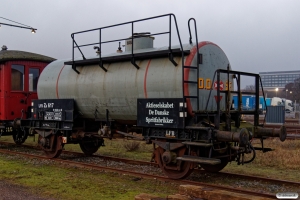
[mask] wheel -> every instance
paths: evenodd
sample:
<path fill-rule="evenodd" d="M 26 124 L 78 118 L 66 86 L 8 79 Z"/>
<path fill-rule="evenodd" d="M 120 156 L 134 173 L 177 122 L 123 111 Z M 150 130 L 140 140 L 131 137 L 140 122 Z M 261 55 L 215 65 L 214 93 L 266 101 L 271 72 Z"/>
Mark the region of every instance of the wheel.
<path fill-rule="evenodd" d="M 18 145 L 20 145 L 25 142 L 28 136 L 28 130 L 24 129 L 23 130 L 19 128 L 14 130 L 13 129 L 13 133 L 12 135 L 14 142 Z"/>
<path fill-rule="evenodd" d="M 217 158 L 221 160 L 221 163 L 219 164 L 214 165 L 204 164 L 200 164 L 200 165 L 205 171 L 212 172 L 212 173 L 221 171 L 228 163 L 228 157 L 220 157 L 222 158 Z M 224 144 L 218 144 L 217 148 L 223 148 L 223 150 L 218 152 L 217 151 L 213 151 L 212 154 L 212 158 L 215 157 L 227 155 L 227 150 L 224 148 L 228 145 Z M 205 157 L 209 157 L 209 155 L 208 151 L 205 155 Z"/>
<path fill-rule="evenodd" d="M 200 164 L 200 165 L 205 171 L 214 173 L 217 172 L 221 171 L 228 163 L 228 159 L 227 158 L 223 158 L 222 160 L 221 158 L 221 162 L 220 164 L 212 165 L 204 164 Z"/>
<path fill-rule="evenodd" d="M 194 164 L 190 162 L 183 161 L 169 162 L 167 165 L 166 162 L 166 158 L 165 160 L 164 155 L 165 151 L 167 153 L 163 148 L 159 147 L 157 147 L 154 152 L 154 158 L 156 162 L 160 167 L 164 173 L 166 175 L 170 178 L 175 179 L 180 179 L 188 177 L 192 172 L 194 168 Z M 186 155 L 187 150 L 186 147 L 183 147 L 171 152 L 176 154 L 176 157 L 180 157 L 181 156 Z M 172 157 L 174 156 L 173 154 Z"/>
<path fill-rule="evenodd" d="M 83 138 L 83 140 L 79 142 L 80 147 L 84 154 L 87 155 L 91 155 L 95 153 L 99 148 L 102 145 L 103 141 L 103 140 L 101 141 L 97 139 L 95 139 Z"/>
<path fill-rule="evenodd" d="M 55 134 L 52 134 L 47 137 L 41 137 L 43 136 L 39 135 L 38 143 L 40 147 L 44 150 L 45 155 L 49 158 L 57 158 L 61 153 L 64 145 L 62 142 L 62 141 L 61 137 Z"/>

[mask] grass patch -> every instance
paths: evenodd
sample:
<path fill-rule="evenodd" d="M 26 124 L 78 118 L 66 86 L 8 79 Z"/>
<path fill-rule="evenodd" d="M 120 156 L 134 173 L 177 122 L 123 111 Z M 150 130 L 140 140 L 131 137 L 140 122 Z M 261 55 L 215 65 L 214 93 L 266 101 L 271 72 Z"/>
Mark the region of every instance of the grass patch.
<path fill-rule="evenodd" d="M 0 156 L 0 179 L 10 180 L 14 183 L 29 187 L 33 192 L 61 199 L 133 199 L 134 196 L 141 193 L 149 193 L 158 195 L 164 197 L 168 194 L 176 193 L 178 187 L 168 183 L 164 183 L 153 180 L 144 180 L 134 181 L 134 177 L 120 175 L 112 173 L 98 172 L 74 168 L 63 168 L 56 165 L 39 164 L 33 164 L 30 162 L 24 162 L 13 160 Z M 242 174 L 246 174 L 295 181 L 299 181 L 300 173 L 299 169 L 300 163 L 300 140 L 289 140 L 282 142 L 278 139 L 268 139 L 264 141 L 264 146 L 269 147 L 276 150 L 265 153 L 256 150 L 256 159 L 251 163 L 243 165 L 238 165 L 234 162 L 228 164 L 222 171 Z M 112 140 L 105 139 L 105 146 L 98 150 L 97 154 L 108 156 L 112 156 L 145 161 L 150 161 L 153 149 L 152 145 L 148 145 L 143 142 L 139 142 L 139 147 L 133 151 L 126 150 L 125 145 L 133 140 L 122 139 Z M 82 152 L 79 145 L 68 144 L 64 146 L 66 150 Z M 32 137 L 29 137 L 24 144 L 37 145 L 37 138 L 34 142 Z M 1 137 L 1 141 L 7 141 L 12 142 L 12 136 Z M 259 140 L 254 140 L 253 145 L 259 147 Z"/>
<path fill-rule="evenodd" d="M 129 142 L 125 142 L 123 145 L 123 146 L 127 151 L 132 152 L 137 151 L 140 147 L 140 142 L 134 141 L 127 141 Z"/>
<path fill-rule="evenodd" d="M 43 161 L 31 160 L 27 161 L 23 158 L 19 158 L 16 156 L 8 156 L 0 155 L 0 180 L 4 180 L 9 182 L 27 187 L 31 193 L 38 194 L 47 197 L 62 199 L 101 199 L 105 200 L 116 199 L 134 199 L 134 196 L 141 193 L 149 193 L 157 195 L 161 197 L 165 197 L 169 194 L 175 193 L 178 187 L 170 183 L 167 183 L 154 180 L 137 179 L 131 176 L 114 173 L 103 172 L 71 167 L 62 167 L 56 164 L 43 163 Z"/>
<path fill-rule="evenodd" d="M 295 181 L 299 181 L 300 173 L 299 169 L 300 163 L 300 140 L 287 140 L 282 142 L 277 138 L 264 140 L 264 147 L 268 147 L 274 149 L 274 151 L 264 153 L 261 151 L 256 151 L 256 157 L 254 161 L 248 164 L 242 165 L 237 165 L 233 162 L 227 165 L 222 171 L 254 175 L 287 180 Z M 252 142 L 254 146 L 261 147 L 259 139 Z"/>

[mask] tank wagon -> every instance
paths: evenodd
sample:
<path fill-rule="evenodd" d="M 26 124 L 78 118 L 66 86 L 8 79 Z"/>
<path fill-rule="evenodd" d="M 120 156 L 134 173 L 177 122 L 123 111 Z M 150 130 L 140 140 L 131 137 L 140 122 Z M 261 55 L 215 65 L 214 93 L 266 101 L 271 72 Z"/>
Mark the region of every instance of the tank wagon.
<path fill-rule="evenodd" d="M 54 60 L 53 58 L 38 54 L 22 51 L 12 50 L 8 50 L 7 46 L 3 45 L 0 54 L 0 136 L 12 135 L 16 144 L 22 144 L 26 139 L 29 133 L 29 128 L 21 129 L 19 125 L 19 120 L 22 119 L 30 118 L 31 114 L 30 105 L 31 107 L 31 100 L 37 99 L 37 84 L 38 78 L 45 66 Z"/>
<path fill-rule="evenodd" d="M 153 160 L 157 162 L 166 175 L 175 179 L 187 177 L 199 163 L 205 170 L 216 172 L 224 168 L 228 162 L 236 161 L 240 164 L 251 162 L 255 156 L 255 149 L 251 144 L 251 139 L 255 137 L 261 138 L 270 136 L 279 137 L 284 142 L 286 135 L 285 127 L 278 129 L 264 128 L 258 124 L 259 116 L 259 75 L 245 72 L 233 71 L 227 57 L 220 47 L 211 42 L 198 42 L 195 19 L 191 18 L 188 22 L 190 36 L 188 44 L 182 44 L 177 25 L 176 18 L 173 14 L 169 14 L 75 33 L 71 35 L 73 43 L 72 60 L 57 60 L 49 64 L 40 76 L 38 84 L 38 92 L 39 100 L 33 100 L 31 119 L 21 120 L 22 127 L 30 128 L 39 134 L 39 144 L 49 157 L 58 157 L 65 144 L 78 143 L 85 154 L 94 154 L 104 143 L 104 138 L 112 138 L 114 133 L 123 133 L 130 128 L 143 135 L 146 142 L 153 145 Z M 232 110 L 232 94 L 238 95 L 239 106 L 243 93 L 239 87 L 243 76 L 249 76 L 255 78 L 256 88 L 255 92 L 246 94 L 255 96 L 256 108 L 251 111 L 245 111 L 240 108 Z M 168 26 L 169 31 L 157 33 L 134 33 L 134 24 L 158 18 L 168 18 Z M 103 40 L 101 35 L 105 30 L 113 27 L 131 25 L 131 33 L 130 37 L 114 40 Z M 99 35 L 99 41 L 89 44 L 78 44 L 76 39 L 79 35 L 96 31 Z M 125 39 L 125 51 L 121 50 L 120 43 L 116 53 L 104 55 L 102 51 L 104 43 L 124 41 Z M 154 35 L 166 34 L 169 38 L 167 47 L 153 48 Z M 83 52 L 83 47 L 94 46 L 98 53 L 97 57 L 86 57 Z M 254 115 L 254 125 L 248 124 L 241 121 L 241 114 Z M 171 33 L 178 38 L 179 45 L 172 45 Z M 192 42 L 191 25 L 194 25 L 196 42 Z M 244 154 L 254 155 L 250 160 L 244 160 Z M 81 55 L 80 59 L 75 59 L 75 54 L 77 50 Z M 173 25 L 175 30 L 171 31 Z"/>

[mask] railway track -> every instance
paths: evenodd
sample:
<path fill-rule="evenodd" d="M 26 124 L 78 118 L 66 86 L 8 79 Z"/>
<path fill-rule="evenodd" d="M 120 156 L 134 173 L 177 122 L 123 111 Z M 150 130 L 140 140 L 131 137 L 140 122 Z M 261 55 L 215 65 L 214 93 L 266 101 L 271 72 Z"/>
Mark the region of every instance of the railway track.
<path fill-rule="evenodd" d="M 175 180 L 162 176 L 155 175 L 138 172 L 136 172 L 132 170 L 124 170 L 122 169 L 109 167 L 101 166 L 93 164 L 74 161 L 57 158 L 53 159 L 51 159 L 51 160 L 60 164 L 66 164 L 74 167 L 74 166 L 82 168 L 86 168 L 101 171 L 112 172 L 119 173 L 125 175 L 135 176 L 139 178 L 152 179 L 156 179 L 156 180 L 173 182 L 180 185 L 184 184 L 187 185 L 192 185 L 208 187 L 214 189 L 229 191 L 244 194 L 266 198 L 274 199 L 275 198 L 275 194 L 257 192 L 243 189 L 239 188 L 235 188 L 231 187 L 212 184 L 204 183 L 196 181 L 186 180 Z M 44 156 L 36 155 L 35 155 L 27 153 L 0 149 L 0 152 L 3 154 L 17 155 L 28 158 L 33 159 L 48 160 L 50 159 Z"/>
<path fill-rule="evenodd" d="M 238 174 L 225 172 L 218 172 L 217 175 L 219 177 L 231 179 L 236 179 L 248 181 L 259 182 L 265 182 L 265 184 L 282 185 L 287 185 L 295 187 L 300 189 L 300 182 L 296 182 L 284 180 L 274 179 L 264 177 Z M 132 175 L 134 176 L 138 176 L 146 178 L 155 178 L 161 180 L 169 180 L 171 179 L 161 176 L 157 177 L 153 175 L 136 172 L 126 170 L 114 169 L 89 163 L 84 163 L 76 161 L 76 162 L 68 160 L 68 158 L 64 159 L 52 159 L 55 161 L 62 161 L 67 164 L 78 166 L 94 168 L 100 170 L 110 171 Z M 81 158 L 87 157 L 90 158 L 99 158 L 105 161 L 111 161 L 120 162 L 132 165 L 145 165 L 159 168 L 156 163 L 144 161 L 133 160 L 115 157 L 98 155 L 89 156 L 85 156 L 83 153 L 70 151 L 65 151 L 64 149 L 63 154 L 68 155 L 72 155 Z M 199 181 L 183 180 L 179 180 L 184 184 L 200 185 L 201 186 L 212 187 L 216 185 L 204 183 L 200 183 Z M 195 169 L 193 173 L 194 175 L 199 174 L 205 174 L 209 176 L 216 176 L 216 173 L 210 173 L 205 171 L 201 169 Z M 43 156 L 37 155 L 33 155 L 21 152 L 16 152 L 15 154 L 23 155 L 27 157 L 30 157 L 44 159 L 50 159 Z M 33 149 L 37 149 L 39 147 L 28 145 L 23 145 L 19 147 L 29 148 Z M 224 190 L 232 191 L 235 190 L 229 187 L 223 186 L 218 188 Z M 0 142 L 0 144 L 6 145 L 17 146 L 13 143 L 5 142 Z M 0 152 L 6 153 L 8 151 L 0 150 Z M 14 154 L 15 151 L 9 151 L 10 154 Z M 239 189 L 242 194 L 245 190 Z M 193 179 L 193 176 L 190 177 Z"/>

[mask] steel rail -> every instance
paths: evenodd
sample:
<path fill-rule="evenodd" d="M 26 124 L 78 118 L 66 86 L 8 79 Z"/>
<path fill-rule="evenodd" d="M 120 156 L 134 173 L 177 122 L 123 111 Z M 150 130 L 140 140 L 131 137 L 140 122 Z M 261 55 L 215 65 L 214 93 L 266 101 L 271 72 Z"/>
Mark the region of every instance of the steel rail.
<path fill-rule="evenodd" d="M 145 161 L 136 160 L 132 160 L 128 159 L 115 157 L 111 156 L 95 155 L 87 156 L 83 154 L 85 153 L 69 151 L 64 150 L 62 154 L 72 155 L 76 155 L 82 157 L 93 157 L 100 158 L 104 160 L 106 160 L 118 162 L 122 162 L 127 164 L 140 165 L 145 165 L 150 166 L 159 167 L 157 163 Z M 242 178 L 251 180 L 262 181 L 271 182 L 279 184 L 286 184 L 298 186 L 300 189 L 300 182 L 297 182 L 285 180 L 275 179 L 258 176 L 239 174 L 227 172 L 218 172 L 218 175 L 223 176 L 231 176 L 234 178 Z M 38 148 L 37 146 L 27 145 L 22 145 L 22 146 L 7 142 L 1 142 L 0 140 L 0 144 L 11 145 L 29 148 L 34 148 L 34 149 Z M 199 173 L 211 173 L 201 169 L 195 169 L 194 172 Z"/>
<path fill-rule="evenodd" d="M 54 159 L 50 159 L 51 160 L 60 164 L 64 163 L 69 165 L 83 168 L 87 168 L 99 171 L 105 171 L 123 174 L 124 175 L 136 176 L 141 178 L 154 179 L 162 181 L 170 181 L 179 184 L 187 184 L 199 186 L 209 187 L 214 189 L 218 189 L 228 191 L 244 194 L 248 195 L 252 195 L 261 197 L 273 199 L 276 197 L 275 194 L 257 192 L 243 189 L 234 188 L 230 187 L 204 183 L 194 181 L 184 180 L 175 180 L 162 176 L 155 175 L 137 172 L 119 169 L 101 166 L 93 164 L 78 162 L 56 158 Z M 0 152 L 6 154 L 23 156 L 28 158 L 32 158 L 46 160 L 50 160 L 48 158 L 44 156 L 34 155 L 26 153 L 6 150 L 0 149 Z"/>

